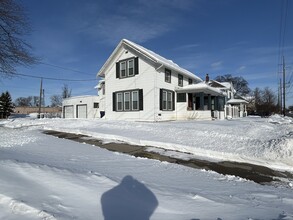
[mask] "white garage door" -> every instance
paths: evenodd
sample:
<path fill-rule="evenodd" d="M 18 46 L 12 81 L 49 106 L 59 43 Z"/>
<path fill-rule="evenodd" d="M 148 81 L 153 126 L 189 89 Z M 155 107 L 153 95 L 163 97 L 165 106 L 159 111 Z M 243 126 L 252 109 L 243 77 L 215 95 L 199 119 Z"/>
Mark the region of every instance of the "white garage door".
<path fill-rule="evenodd" d="M 77 118 L 87 118 L 87 105 L 77 105 Z"/>
<path fill-rule="evenodd" d="M 64 106 L 64 118 L 74 118 L 73 106 Z"/>

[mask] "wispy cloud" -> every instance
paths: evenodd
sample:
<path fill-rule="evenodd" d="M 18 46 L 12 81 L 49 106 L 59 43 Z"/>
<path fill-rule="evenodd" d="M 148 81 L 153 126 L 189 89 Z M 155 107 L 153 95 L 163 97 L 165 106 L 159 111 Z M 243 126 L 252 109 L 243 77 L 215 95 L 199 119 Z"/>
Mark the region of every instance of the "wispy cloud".
<path fill-rule="evenodd" d="M 200 46 L 200 44 L 185 44 L 187 45 L 183 45 L 178 47 L 173 48 L 172 50 L 178 51 L 181 50 L 190 50 Z"/>
<path fill-rule="evenodd" d="M 223 62 L 222 61 L 219 61 L 212 63 L 211 66 L 213 70 L 220 70 L 222 67 Z"/>
<path fill-rule="evenodd" d="M 92 36 L 99 39 L 111 44 L 117 44 L 122 38 L 126 38 L 134 41 L 138 43 L 142 43 L 162 35 L 170 30 L 167 24 L 162 23 L 153 24 L 155 23 L 137 21 L 124 16 L 110 16 L 112 17 L 105 18 L 100 21 L 96 24 L 83 30 Z"/>
<path fill-rule="evenodd" d="M 70 17 L 68 25 L 72 26 L 74 24 L 79 33 L 92 38 L 98 39 L 99 42 L 105 42 L 112 45 L 117 44 L 123 37 L 139 43 L 142 43 L 161 36 L 171 31 L 180 24 L 180 14 L 184 15 L 184 11 L 191 9 L 195 2 L 191 0 L 182 1 L 180 0 L 174 0 L 168 1 L 158 0 L 153 2 L 148 0 L 144 0 L 134 1 L 126 2 L 121 1 L 116 7 L 107 8 L 107 4 L 106 2 L 99 4 L 92 2 L 85 4 L 84 8 L 78 10 L 84 12 Z M 176 19 L 170 15 L 176 12 Z"/>
<path fill-rule="evenodd" d="M 243 65 L 241 66 L 238 68 L 237 67 L 236 73 L 240 73 L 244 71 L 246 68 L 247 67 Z"/>
<path fill-rule="evenodd" d="M 173 8 L 181 10 L 191 10 L 191 8 L 196 4 L 194 3 L 198 1 L 190 0 L 183 0 L 185 1 L 179 0 L 167 0 L 169 1 L 163 0 L 139 0 L 138 2 L 146 7 L 155 8 Z"/>

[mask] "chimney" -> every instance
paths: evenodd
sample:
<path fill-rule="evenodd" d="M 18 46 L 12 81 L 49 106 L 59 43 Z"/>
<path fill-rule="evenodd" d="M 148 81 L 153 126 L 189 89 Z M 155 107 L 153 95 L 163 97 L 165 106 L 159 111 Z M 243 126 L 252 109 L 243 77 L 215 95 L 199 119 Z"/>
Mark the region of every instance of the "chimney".
<path fill-rule="evenodd" d="M 206 74 L 206 77 L 205 82 L 208 83 L 209 81 L 209 74 Z"/>

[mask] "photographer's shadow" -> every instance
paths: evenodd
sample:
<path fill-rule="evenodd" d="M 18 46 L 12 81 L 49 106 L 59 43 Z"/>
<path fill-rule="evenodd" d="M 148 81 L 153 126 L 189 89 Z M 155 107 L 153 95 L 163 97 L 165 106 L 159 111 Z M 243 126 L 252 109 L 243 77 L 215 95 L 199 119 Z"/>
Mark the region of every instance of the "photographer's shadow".
<path fill-rule="evenodd" d="M 149 220 L 154 211 L 158 205 L 158 201 L 153 193 L 143 184 L 136 180 L 131 176 L 125 176 L 119 185 L 108 191 L 103 194 L 101 198 L 101 201 L 104 218 L 106 220 Z"/>

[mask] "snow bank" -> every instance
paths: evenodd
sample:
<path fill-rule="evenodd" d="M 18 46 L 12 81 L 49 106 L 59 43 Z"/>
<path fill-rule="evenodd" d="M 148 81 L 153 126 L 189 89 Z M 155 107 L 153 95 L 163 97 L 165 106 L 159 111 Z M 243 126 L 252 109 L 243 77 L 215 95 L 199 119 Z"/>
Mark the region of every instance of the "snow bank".
<path fill-rule="evenodd" d="M 291 118 L 284 118 L 277 115 L 268 118 L 250 117 L 232 120 L 214 121 L 180 121 L 156 123 L 136 122 L 80 119 L 41 119 L 37 120 L 21 119 L 16 119 L 2 125 L 11 128 L 21 128 L 25 127 L 47 129 L 87 135 L 106 141 L 122 141 L 132 144 L 157 147 L 169 150 L 192 154 L 196 158 L 219 161 L 220 160 L 226 160 L 251 163 L 265 166 L 276 169 L 293 171 L 293 124 Z"/>

